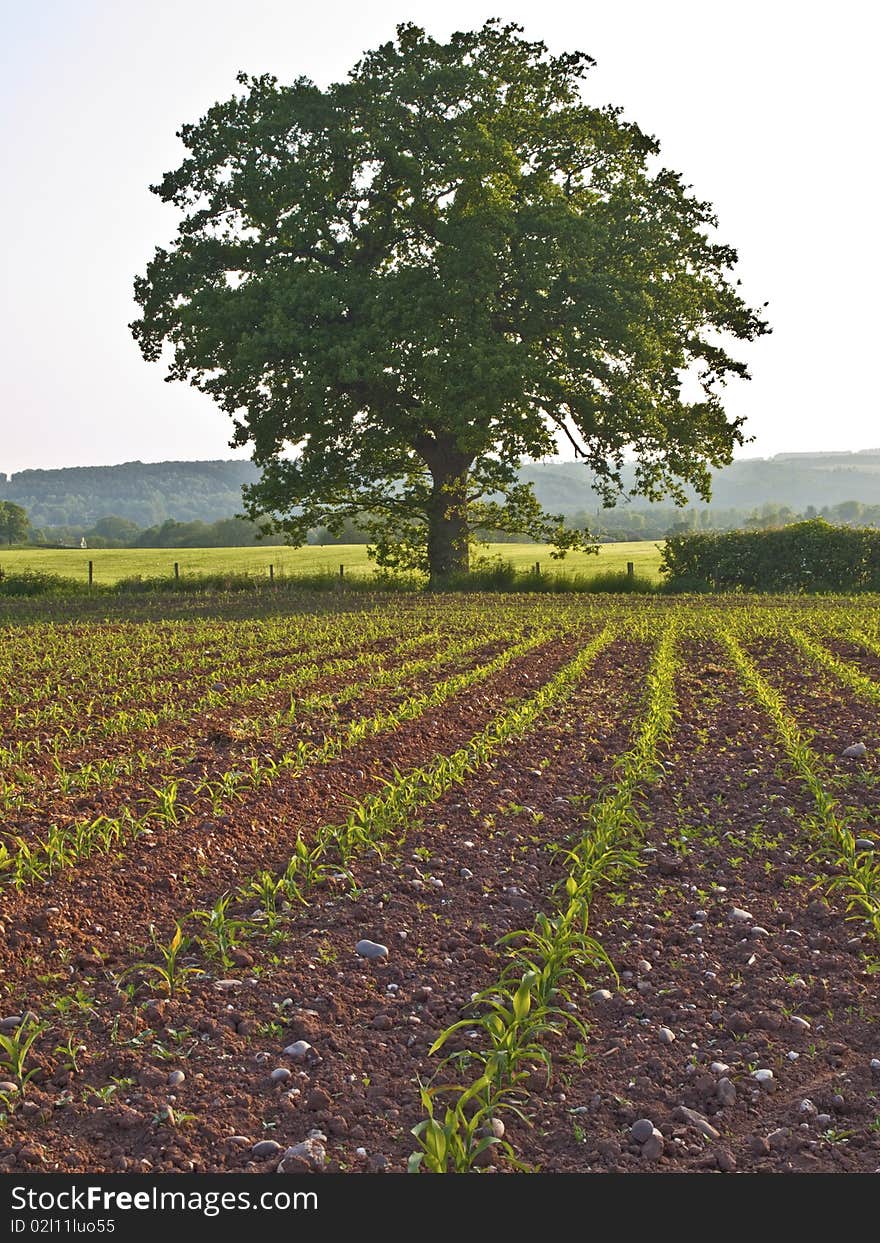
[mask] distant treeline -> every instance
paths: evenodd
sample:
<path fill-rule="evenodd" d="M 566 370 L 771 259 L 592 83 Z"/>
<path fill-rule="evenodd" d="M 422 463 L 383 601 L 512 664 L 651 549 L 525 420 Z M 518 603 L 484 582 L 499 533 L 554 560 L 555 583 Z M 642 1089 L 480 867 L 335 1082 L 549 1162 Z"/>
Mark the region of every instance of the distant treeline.
<path fill-rule="evenodd" d="M 831 506 L 808 506 L 801 514 L 788 507 L 769 503 L 748 511 L 738 509 L 655 507 L 643 510 L 628 507 L 571 514 L 566 524 L 587 531 L 600 542 L 659 540 L 691 532 L 759 531 L 780 529 L 797 522 L 820 518 L 835 526 L 880 528 L 880 506 L 850 501 Z M 260 537 L 257 525 L 239 517 L 226 518 L 210 523 L 199 521 L 182 522 L 171 519 L 144 529 L 125 517 L 110 515 L 89 526 L 32 527 L 28 538 L 31 544 L 76 547 L 84 541 L 89 548 L 186 548 L 243 547 L 284 544 L 283 536 Z M 320 528 L 309 533 L 309 543 L 320 545 L 368 543 L 368 537 L 356 520 L 347 521 L 338 536 Z M 486 530 L 480 535 L 489 542 L 529 542 L 527 537 L 518 538 Z"/>
<path fill-rule="evenodd" d="M 214 524 L 242 510 L 242 485 L 257 482 L 259 470 L 247 460 L 142 463 L 134 462 L 111 466 L 21 471 L 7 478 L 0 463 L 0 499 L 26 508 L 33 528 L 79 530 L 80 538 L 105 518 L 116 516 L 132 521 L 140 531 L 162 528 L 166 522 Z M 850 453 L 782 454 L 770 459 L 742 459 L 712 473 L 712 501 L 708 508 L 688 489 L 686 499 L 702 529 L 723 529 L 740 524 L 768 501 L 800 516 L 819 500 L 828 507 L 860 503 L 871 510 L 880 505 L 880 450 Z M 585 524 L 603 538 L 658 538 L 678 522 L 691 520 L 666 502 L 654 504 L 635 495 L 630 503 L 603 511 L 590 470 L 581 462 L 549 461 L 522 465 L 519 479 L 533 483 L 538 500 L 548 512 L 565 514 L 570 522 Z M 628 462 L 622 469 L 622 483 L 627 493 L 637 489 L 633 465 Z"/>

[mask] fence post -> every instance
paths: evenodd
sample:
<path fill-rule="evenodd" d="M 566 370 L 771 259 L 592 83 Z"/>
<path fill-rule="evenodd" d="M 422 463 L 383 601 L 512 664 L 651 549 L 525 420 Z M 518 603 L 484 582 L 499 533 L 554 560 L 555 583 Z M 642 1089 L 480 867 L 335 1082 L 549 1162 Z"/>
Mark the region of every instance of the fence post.
<path fill-rule="evenodd" d="M 93 561 L 89 559 L 88 566 L 88 584 L 91 589 L 93 582 L 93 578 L 94 572 Z"/>
<path fill-rule="evenodd" d="M 630 560 L 627 564 L 627 577 L 631 579 L 634 577 L 634 563 Z"/>
<path fill-rule="evenodd" d="M 535 572 L 536 576 L 540 577 L 541 571 L 540 565 L 540 561 L 535 561 Z"/>
<path fill-rule="evenodd" d="M 179 563 L 175 562 L 174 565 L 174 575 L 175 579 L 179 579 Z"/>
<path fill-rule="evenodd" d="M 274 567 L 271 562 L 269 565 L 269 577 L 270 583 L 274 581 Z"/>
<path fill-rule="evenodd" d="M 339 574 L 340 580 L 344 580 L 345 569 L 344 564 L 340 564 L 339 569 Z"/>

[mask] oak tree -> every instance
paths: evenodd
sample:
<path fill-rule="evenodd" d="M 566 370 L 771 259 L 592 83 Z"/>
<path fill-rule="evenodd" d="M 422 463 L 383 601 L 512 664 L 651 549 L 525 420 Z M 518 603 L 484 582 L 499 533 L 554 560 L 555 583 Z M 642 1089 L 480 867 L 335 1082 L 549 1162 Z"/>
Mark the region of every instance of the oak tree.
<path fill-rule="evenodd" d="M 658 160 L 658 143 L 615 109 L 586 103 L 582 83 L 593 61 L 580 51 L 555 55 L 516 26 L 493 21 L 439 43 L 413 24 L 400 25 L 395 39 L 364 55 L 345 80 L 322 89 L 311 81 L 239 76 L 240 92 L 179 131 L 187 157 L 152 190 L 182 213 L 174 243 L 157 250 L 135 291 L 142 313 L 131 327 L 146 359 L 168 358 L 168 379 L 188 381 L 214 398 L 234 421 L 233 445 L 250 445 L 262 479 L 244 492 L 251 517 L 267 515 L 297 543 L 316 525 L 333 530 L 365 512 L 381 564 L 421 564 L 437 585 L 468 565 L 468 544 L 477 527 L 524 533 L 566 549 L 580 538 L 541 508 L 516 473 L 521 459 L 553 455 L 564 441 L 582 458 L 608 501 L 620 492 L 624 456 L 634 457 L 640 494 L 682 500 L 687 483 L 707 498 L 712 468 L 727 464 L 743 439 L 742 418 L 728 417 L 721 401 L 725 380 L 748 372 L 727 350 L 768 330 L 759 313 L 745 305 L 732 273 L 737 254 L 716 238 L 714 211 Z"/>

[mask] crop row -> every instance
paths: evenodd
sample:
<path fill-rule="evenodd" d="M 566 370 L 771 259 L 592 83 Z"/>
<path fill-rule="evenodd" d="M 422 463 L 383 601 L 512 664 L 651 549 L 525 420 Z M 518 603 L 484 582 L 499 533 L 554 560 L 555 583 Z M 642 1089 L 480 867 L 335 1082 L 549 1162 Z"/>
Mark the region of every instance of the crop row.
<path fill-rule="evenodd" d="M 466 1069 L 476 1063 L 470 1083 L 419 1085 L 425 1117 L 413 1130 L 420 1146 L 409 1161 L 412 1172 L 424 1169 L 432 1173 L 469 1172 L 497 1145 L 516 1164 L 516 1154 L 505 1133 L 502 1115 L 509 1112 L 524 1118 L 524 1084 L 533 1076 L 535 1064 L 544 1064 L 549 1084 L 553 1066 L 547 1041 L 572 1025 L 586 1041 L 588 1029 L 576 1015 L 575 988 L 587 989 L 584 972 L 599 965 L 614 970 L 598 941 L 588 931 L 595 890 L 639 866 L 640 821 L 634 804 L 638 790 L 658 775 L 660 748 L 669 735 L 675 714 L 676 630 L 671 624 L 660 639 L 647 679 L 645 706 L 632 746 L 615 765 L 613 790 L 595 803 L 585 815 L 586 827 L 579 839 L 560 851 L 566 874 L 553 893 L 554 914 L 538 913 L 531 928 L 508 933 L 498 944 L 508 958 L 498 978 L 473 1000 L 478 1013 L 455 1022 L 437 1037 L 429 1052 L 436 1055 L 461 1028 L 476 1029 L 485 1039 L 485 1047 L 451 1055 L 444 1064 Z"/>
<path fill-rule="evenodd" d="M 191 798 L 207 800 L 212 815 L 217 816 L 245 793 L 273 783 L 280 778 L 296 778 L 309 768 L 327 763 L 369 739 L 396 730 L 403 722 L 414 720 L 476 684 L 496 675 L 515 659 L 547 641 L 549 636 L 540 632 L 506 649 L 489 661 L 467 671 L 439 681 L 429 691 L 409 697 L 393 709 L 385 709 L 350 722 L 337 733 L 316 743 L 304 741 L 277 756 L 251 756 L 245 765 L 191 784 Z M 157 826 L 176 827 L 195 810 L 181 803 L 181 780 L 173 776 L 154 788 L 142 815 L 135 816 L 127 807 L 116 817 L 103 816 L 66 825 L 52 825 L 45 837 L 31 843 L 15 835 L 11 840 L 12 848 L 0 844 L 0 877 L 17 888 L 45 880 L 95 853 L 106 853 L 155 830 Z"/>
<path fill-rule="evenodd" d="M 832 869 L 835 875 L 825 883 L 827 892 L 841 895 L 852 917 L 866 924 L 873 938 L 880 942 L 880 864 L 873 849 L 860 846 L 859 835 L 851 826 L 835 800 L 826 789 L 821 776 L 821 761 L 793 716 L 780 692 L 768 682 L 729 631 L 722 630 L 721 637 L 744 684 L 771 719 L 790 765 L 809 791 L 815 810 L 803 826 L 815 836 L 817 845 L 813 858 L 823 866 Z"/>
<path fill-rule="evenodd" d="M 499 632 L 491 631 L 433 648 L 430 655 L 388 666 L 388 661 L 424 647 L 434 636 L 419 635 L 400 642 L 393 653 L 363 653 L 356 657 L 332 658 L 333 650 L 328 653 L 331 659 L 311 662 L 275 682 L 274 689 L 289 699 L 284 707 L 268 712 L 262 699 L 263 716 L 234 717 L 225 725 L 236 738 L 267 742 L 287 733 L 304 712 L 315 712 L 325 705 L 342 702 L 379 687 L 398 685 L 426 670 L 441 668 L 498 639 Z M 122 757 L 106 757 L 83 761 L 69 770 L 57 757 L 53 757 L 51 774 L 41 788 L 53 797 L 91 789 L 108 789 L 123 779 L 191 762 L 199 752 L 193 740 L 157 748 L 155 739 L 149 749 L 137 749 Z M 30 779 L 18 785 L 0 780 L 0 808 L 32 810 L 32 799 L 41 787 L 35 775 L 27 774 Z M 336 678 L 361 669 L 373 671 L 368 676 L 352 683 L 337 696 L 294 698 L 292 691 L 307 687 L 316 681 Z M 271 684 L 257 678 L 238 698 L 238 703 L 267 695 Z"/>

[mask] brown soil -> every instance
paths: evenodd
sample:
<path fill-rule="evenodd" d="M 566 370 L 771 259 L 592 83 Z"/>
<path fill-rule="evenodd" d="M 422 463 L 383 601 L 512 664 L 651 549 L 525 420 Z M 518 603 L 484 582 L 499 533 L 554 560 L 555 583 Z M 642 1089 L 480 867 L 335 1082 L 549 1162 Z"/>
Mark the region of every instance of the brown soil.
<path fill-rule="evenodd" d="M 32 1010 L 52 1025 L 35 1047 L 40 1072 L 0 1135 L 0 1169 L 275 1171 L 279 1155 L 255 1158 L 252 1145 L 270 1138 L 284 1149 L 319 1128 L 327 1138 L 328 1169 L 401 1171 L 415 1145 L 409 1129 L 422 1117 L 417 1088 L 439 1065 L 427 1052 L 440 1031 L 470 1012 L 471 996 L 494 982 L 505 959 L 497 939 L 551 908 L 562 861 L 552 848 L 581 833 L 585 808 L 608 785 L 639 711 L 650 646 L 621 638 L 601 653 L 570 700 L 550 710 L 535 731 L 499 751 L 496 762 L 422 812 L 387 856 L 362 858 L 354 866 L 356 892 L 319 888 L 309 905 L 284 913 L 277 936 L 249 939 L 241 965 L 191 980 L 189 995 L 167 999 L 120 995 L 114 979 L 139 960 L 149 921 L 168 932 L 183 911 L 212 901 L 258 868 L 282 866 L 298 833 L 306 838 L 392 774 L 461 745 L 513 698 L 528 696 L 577 650 L 574 639 L 522 657 L 493 682 L 477 686 L 431 714 L 297 779 L 262 790 L 217 823 L 200 819 L 133 845 L 119 858 L 93 859 L 57 877 L 50 888 L 3 895 L 2 1013 Z M 548 1171 L 874 1171 L 880 1164 L 878 1001 L 861 932 L 820 899 L 805 823 L 810 797 L 787 766 L 767 719 L 737 686 L 721 647 L 688 640 L 677 686 L 680 710 L 661 779 L 643 793 L 644 868 L 596 901 L 591 925 L 621 976 L 593 969 L 589 985 L 611 990 L 611 1000 L 577 999 L 590 1036 L 580 1047 L 574 1030 L 552 1041 L 554 1077 L 535 1074 L 523 1122 L 510 1116 L 506 1133 L 523 1162 Z M 829 756 L 859 736 L 871 749 L 861 764 L 830 762 L 843 801 L 869 809 L 878 733 L 871 709 L 825 675 L 813 675 L 788 645 L 754 644 L 749 650 Z M 628 1130 L 641 1117 L 650 1119 L 664 1137 L 663 1155 L 648 1160 Z M 371 965 L 353 947 L 364 936 L 389 946 L 388 959 Z M 84 1047 L 72 1072 L 58 1048 L 70 1031 Z M 314 1046 L 302 1064 L 282 1053 L 294 1039 Z M 735 1101 L 718 1097 L 722 1076 L 735 1087 Z M 465 1049 L 473 1038 L 466 1029 L 448 1048 Z M 758 1069 L 774 1071 L 769 1089 L 753 1076 Z M 57 1003 L 80 989 L 79 1001 L 61 1012 Z M 732 907 L 745 908 L 752 920 L 733 923 Z M 270 1077 L 276 1067 L 291 1071 L 281 1084 Z M 167 1076 L 181 1069 L 186 1079 L 172 1087 Z"/>

